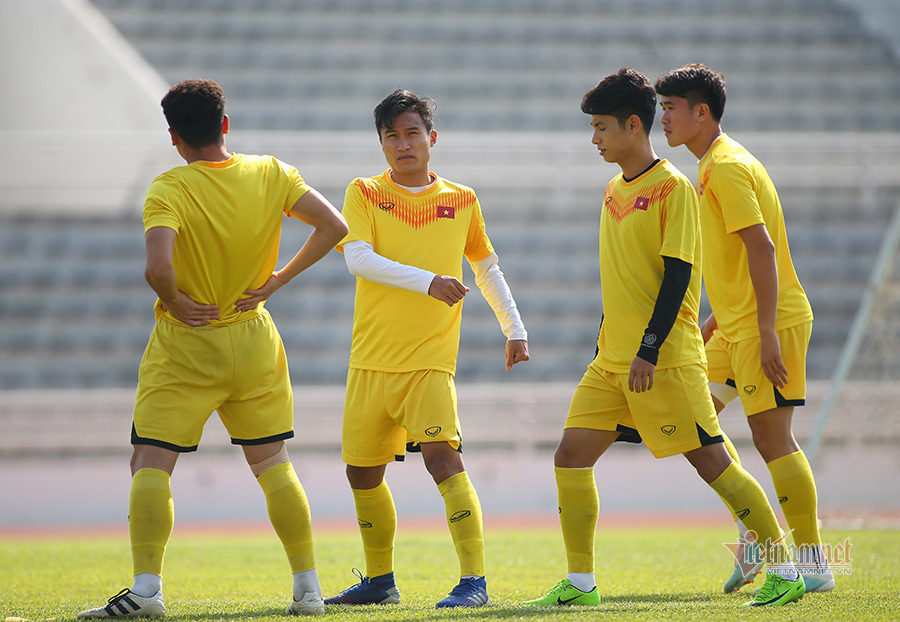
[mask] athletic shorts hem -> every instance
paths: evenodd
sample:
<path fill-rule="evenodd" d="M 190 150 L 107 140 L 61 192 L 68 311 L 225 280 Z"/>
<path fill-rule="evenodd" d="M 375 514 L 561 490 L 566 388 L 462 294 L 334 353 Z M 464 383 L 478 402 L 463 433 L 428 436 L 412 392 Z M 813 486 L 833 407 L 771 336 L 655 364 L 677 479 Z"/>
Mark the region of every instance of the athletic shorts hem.
<path fill-rule="evenodd" d="M 235 445 L 246 446 L 254 446 L 267 444 L 292 438 L 294 437 L 294 431 L 292 430 L 287 432 L 270 436 L 257 439 L 238 439 L 232 438 L 231 443 Z"/>
<path fill-rule="evenodd" d="M 406 459 L 404 455 L 394 455 L 388 458 L 360 459 L 342 454 L 342 461 L 349 466 L 364 468 L 371 467 L 376 467 L 386 465 L 392 462 L 402 462 Z"/>
<path fill-rule="evenodd" d="M 181 453 L 187 453 L 197 451 L 199 445 L 196 445 L 188 447 L 178 445 L 155 439 L 142 438 L 133 433 L 131 439 L 131 445 L 149 445 L 158 447 Z"/>

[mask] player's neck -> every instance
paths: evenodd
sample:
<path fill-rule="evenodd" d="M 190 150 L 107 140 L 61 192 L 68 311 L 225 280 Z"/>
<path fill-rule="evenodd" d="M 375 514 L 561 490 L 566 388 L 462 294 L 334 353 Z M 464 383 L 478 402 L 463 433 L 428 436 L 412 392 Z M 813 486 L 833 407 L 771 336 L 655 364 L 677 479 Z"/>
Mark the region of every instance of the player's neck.
<path fill-rule="evenodd" d="M 181 154 L 184 160 L 189 164 L 197 161 L 224 162 L 228 160 L 232 154 L 227 150 L 223 141 L 222 143 L 195 149 L 193 148 L 185 148 Z"/>
<path fill-rule="evenodd" d="M 645 145 L 642 145 L 631 153 L 619 159 L 618 163 L 622 171 L 624 179 L 628 181 L 633 180 L 651 168 L 659 158 L 658 158 L 649 142 Z"/>
<path fill-rule="evenodd" d="M 724 133 L 718 123 L 714 123 L 704 127 L 699 131 L 694 139 L 685 143 L 690 152 L 699 160 L 706 154 L 713 143 Z"/>

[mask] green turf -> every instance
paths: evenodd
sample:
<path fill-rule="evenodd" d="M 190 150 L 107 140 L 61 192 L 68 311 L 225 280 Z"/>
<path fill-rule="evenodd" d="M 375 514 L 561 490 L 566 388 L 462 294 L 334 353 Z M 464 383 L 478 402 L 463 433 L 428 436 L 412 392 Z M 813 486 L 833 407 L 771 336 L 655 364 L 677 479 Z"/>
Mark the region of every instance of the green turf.
<path fill-rule="evenodd" d="M 721 543 L 734 539 L 731 530 L 719 528 L 602 528 L 597 533 L 597 573 L 602 601 L 598 608 L 533 609 L 519 606 L 520 601 L 540 595 L 565 576 L 564 554 L 558 529 L 491 529 L 487 531 L 488 584 L 493 606 L 475 610 L 434 610 L 433 605 L 455 585 L 459 567 L 446 531 L 403 531 L 398 535 L 395 566 L 403 602 L 398 606 L 351 608 L 329 607 L 328 619 L 335 621 L 512 620 L 538 622 L 610 619 L 621 620 L 897 620 L 900 615 L 900 532 L 893 530 L 824 530 L 823 539 L 828 543 L 851 542 L 852 574 L 839 576 L 837 589 L 833 593 L 808 595 L 797 603 L 773 610 L 741 609 L 749 595 L 722 595 L 721 585 L 733 564 Z M 177 526 L 167 553 L 165 593 L 169 620 L 283 620 L 290 593 L 290 573 L 276 536 L 263 533 L 225 536 L 178 532 Z M 9 617 L 67 620 L 83 609 L 98 606 L 122 587 L 130 586 L 130 555 L 126 537 L 49 538 L 23 537 L 0 539 L 0 622 Z M 327 596 L 356 582 L 350 568 L 364 565 L 357 533 L 317 532 L 316 548 L 321 582 Z"/>

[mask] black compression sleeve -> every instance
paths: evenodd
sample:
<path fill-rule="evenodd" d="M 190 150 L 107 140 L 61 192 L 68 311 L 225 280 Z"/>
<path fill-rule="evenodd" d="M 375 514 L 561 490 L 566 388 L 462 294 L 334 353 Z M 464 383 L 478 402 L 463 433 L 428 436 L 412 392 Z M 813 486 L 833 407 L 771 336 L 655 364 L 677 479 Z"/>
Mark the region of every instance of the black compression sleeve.
<path fill-rule="evenodd" d="M 651 319 L 645 332 L 636 356 L 655 365 L 658 360 L 659 350 L 674 325 L 690 281 L 692 269 L 692 265 L 677 258 L 664 256 L 664 274 Z"/>

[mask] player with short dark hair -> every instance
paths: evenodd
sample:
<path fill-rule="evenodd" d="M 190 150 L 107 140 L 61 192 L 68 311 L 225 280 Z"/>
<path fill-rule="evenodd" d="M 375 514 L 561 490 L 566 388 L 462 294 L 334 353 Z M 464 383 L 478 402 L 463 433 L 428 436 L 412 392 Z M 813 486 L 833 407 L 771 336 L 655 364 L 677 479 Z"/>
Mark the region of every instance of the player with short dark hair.
<path fill-rule="evenodd" d="M 161 101 L 172 143 L 186 163 L 155 178 L 146 194 L 143 213 L 147 259 L 145 279 L 159 297 L 155 305 L 156 324 L 141 362 L 131 438 L 133 448 L 129 522 L 134 574 L 133 586 L 118 593 L 105 606 L 81 612 L 78 618 L 160 617 L 165 611 L 162 589 L 163 558 L 175 518 L 170 478 L 180 454 L 197 450 L 206 420 L 216 410 L 234 443 L 240 446 L 264 493 L 271 522 L 286 551 L 294 582 L 289 614 L 321 615 L 325 611 L 316 570 L 308 500 L 287 454 L 284 440 L 293 437 L 293 396 L 283 343 L 263 301 L 324 256 L 349 230 L 343 217 L 323 196 L 306 184 L 296 169 L 272 157 L 227 152 L 224 137 L 230 128 L 222 89 L 212 80 L 187 80 L 174 85 Z M 294 217 L 314 227 L 304 245 L 282 269 L 275 270 L 283 215 Z"/>
<path fill-rule="evenodd" d="M 669 71 L 655 82 L 663 112 L 661 121 L 670 147 L 683 145 L 699 159 L 698 190 L 704 248 L 703 278 L 713 312 L 703 325 L 712 394 L 718 412 L 739 395 L 757 448 L 768 466 L 782 510 L 792 532 L 799 566 L 809 592 L 833 590 L 835 580 L 821 547 L 817 510 L 817 492 L 812 470 L 792 431 L 793 409 L 806 403 L 806 358 L 814 314 L 792 263 L 782 208 L 778 194 L 764 166 L 742 146 L 722 131 L 721 122 L 727 95 L 723 76 L 702 64 L 691 64 Z M 753 565 L 738 566 L 725 584 L 725 592 L 738 590 L 753 579 Z M 738 520 L 742 546 L 746 527 Z"/>
<path fill-rule="evenodd" d="M 780 605 L 802 598 L 803 585 L 781 542 L 777 520 L 761 486 L 727 454 L 707 384 L 703 343 L 698 322 L 700 294 L 700 227 L 697 197 L 690 181 L 667 161 L 656 157 L 649 135 L 656 105 L 654 89 L 644 75 L 628 67 L 608 76 L 584 96 L 581 110 L 590 116 L 594 143 L 605 161 L 618 164 L 622 171 L 605 187 L 599 233 L 603 315 L 596 356 L 575 391 L 554 460 L 561 527 L 567 555 L 568 576 L 543 596 L 526 602 L 527 606 L 598 605 L 600 601 L 595 575 L 595 535 L 600 503 L 593 465 L 616 440 L 644 442 L 657 459 L 682 453 L 707 483 L 735 509 L 742 512 L 763 543 L 775 577 L 760 590 L 765 596 L 747 604 Z"/>
<path fill-rule="evenodd" d="M 357 512 L 366 560 L 366 574 L 359 573 L 360 582 L 324 602 L 328 604 L 397 604 L 401 597 L 394 578 L 393 553 L 397 521 L 395 504 L 384 476 L 387 463 L 404 458 L 408 440 L 421 451 L 427 469 L 444 499 L 448 525 L 460 562 L 460 582 L 436 607 L 475 607 L 489 605 L 485 576 L 483 527 L 480 502 L 466 472 L 461 454 L 462 444 L 454 380 L 459 344 L 462 301 L 469 289 L 462 282 L 462 259 L 471 263 L 477 285 L 499 319 L 506 338 L 506 370 L 529 358 L 526 332 L 488 236 L 478 198 L 471 188 L 451 182 L 429 171 L 430 154 L 438 136 L 433 124 L 434 102 L 401 88 L 385 98 L 375 109 L 376 130 L 390 169 L 375 177 L 354 179 L 347 188 L 343 211 L 351 230 L 340 246 L 350 271 L 357 277 L 352 341 L 343 424 L 342 453 Z"/>

